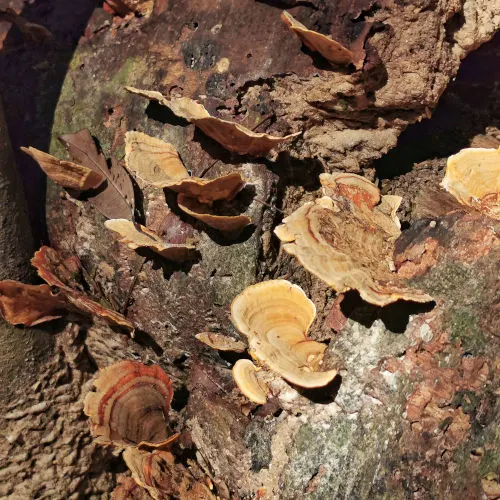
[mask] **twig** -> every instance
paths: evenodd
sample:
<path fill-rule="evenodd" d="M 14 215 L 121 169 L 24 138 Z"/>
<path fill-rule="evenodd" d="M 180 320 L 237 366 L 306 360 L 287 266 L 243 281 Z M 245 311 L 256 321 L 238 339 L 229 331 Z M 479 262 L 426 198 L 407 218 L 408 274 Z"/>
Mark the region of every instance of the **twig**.
<path fill-rule="evenodd" d="M 120 311 L 121 314 L 126 315 L 127 309 L 128 309 L 131 296 L 136 285 L 140 274 L 147 259 L 147 257 L 144 257 L 141 262 L 138 269 L 135 274 L 132 282 L 130 286 L 125 299 L 123 303 L 122 307 Z"/>
<path fill-rule="evenodd" d="M 253 200 L 266 206 L 281 213 L 281 214 L 285 215 L 285 213 L 274 205 L 268 203 L 258 198 L 254 197 Z"/>

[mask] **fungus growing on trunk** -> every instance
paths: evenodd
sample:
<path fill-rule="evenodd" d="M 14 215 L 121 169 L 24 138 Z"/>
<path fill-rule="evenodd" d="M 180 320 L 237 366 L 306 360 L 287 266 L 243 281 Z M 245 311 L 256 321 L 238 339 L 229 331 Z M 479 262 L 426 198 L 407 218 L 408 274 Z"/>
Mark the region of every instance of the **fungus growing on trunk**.
<path fill-rule="evenodd" d="M 142 248 L 147 248 L 169 260 L 177 262 L 183 262 L 194 257 L 195 246 L 188 244 L 173 244 L 164 242 L 157 234 L 141 225 L 125 219 L 112 219 L 104 222 L 106 228 L 116 233 L 120 236 L 119 241 L 134 250 Z"/>
<path fill-rule="evenodd" d="M 266 403 L 269 390 L 266 384 L 257 377 L 257 369 L 251 361 L 247 359 L 239 359 L 233 367 L 232 372 L 233 377 L 240 391 L 251 401 L 261 405 Z"/>
<path fill-rule="evenodd" d="M 58 158 L 32 147 L 21 147 L 21 150 L 33 158 L 48 177 L 57 184 L 63 187 L 80 191 L 84 191 L 97 188 L 102 184 L 105 179 L 103 175 L 89 168 L 70 161 L 59 160 Z"/>
<path fill-rule="evenodd" d="M 246 344 L 242 342 L 227 336 L 211 332 L 202 332 L 194 336 L 196 339 L 214 349 L 222 351 L 243 352 L 246 350 Z"/>
<path fill-rule="evenodd" d="M 231 317 L 236 328 L 248 338 L 250 353 L 252 357 L 276 372 L 292 384 L 307 388 L 321 387 L 327 385 L 337 374 L 337 370 L 317 371 L 327 345 L 308 339 L 307 334 L 316 314 L 315 306 L 307 297 L 300 287 L 285 280 L 272 280 L 250 286 L 234 299 L 231 306 Z"/>
<path fill-rule="evenodd" d="M 159 366 L 148 366 L 136 361 L 127 360 L 116 363 L 101 370 L 94 382 L 96 392 L 89 392 L 85 399 L 84 412 L 90 419 L 91 433 L 101 443 L 124 447 L 132 445 L 139 445 L 144 446 L 148 443 L 161 444 L 168 440 L 167 418 L 173 395 L 172 382 Z"/>
<path fill-rule="evenodd" d="M 353 174 L 322 175 L 320 179 L 325 189 L 330 195 L 305 204 L 283 220 L 282 224 L 275 229 L 275 233 L 283 243 L 283 249 L 288 253 L 295 256 L 306 269 L 317 276 L 339 293 L 352 289 L 357 289 L 363 299 L 375 305 L 383 306 L 401 299 L 418 302 L 429 302 L 433 299 L 426 293 L 409 287 L 404 279 L 395 273 L 393 259 L 395 241 L 400 234 L 400 224 L 395 214 L 401 198 L 393 196 L 377 196 L 376 187 L 365 179 Z"/>
<path fill-rule="evenodd" d="M 192 99 L 184 97 L 168 99 L 159 92 L 155 91 L 142 90 L 131 87 L 125 87 L 127 91 L 155 101 L 162 105 L 170 108 L 175 115 L 192 123 L 199 128 L 207 135 L 229 150 L 241 154 L 246 154 L 254 156 L 261 156 L 266 154 L 274 147 L 297 136 L 301 132 L 281 137 L 274 136 L 264 133 L 256 133 L 239 124 L 211 116 L 203 105 Z"/>
<path fill-rule="evenodd" d="M 495 219 L 500 219 L 500 149 L 467 148 L 448 158 L 445 176 L 441 184 L 443 188 L 455 197 L 459 203 L 472 207 Z"/>

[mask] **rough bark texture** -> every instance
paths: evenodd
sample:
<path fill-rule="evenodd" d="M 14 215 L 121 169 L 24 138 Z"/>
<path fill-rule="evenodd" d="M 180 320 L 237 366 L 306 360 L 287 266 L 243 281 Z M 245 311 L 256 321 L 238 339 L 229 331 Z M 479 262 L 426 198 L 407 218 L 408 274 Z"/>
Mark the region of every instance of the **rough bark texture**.
<path fill-rule="evenodd" d="M 140 272 L 127 315 L 139 328 L 136 342 L 99 323 L 82 328 L 78 336 L 70 325 L 58 339 L 60 351 L 38 388 L 11 409 L 19 413 L 7 420 L 9 457 L 4 470 L 6 496 L 45 494 L 53 498 L 102 495 L 112 490 L 123 464 L 91 444 L 80 409 L 93 369 L 127 357 L 160 364 L 174 380 L 174 426 L 190 431 L 198 459 L 224 499 L 228 491 L 237 498 L 437 498 L 482 497 L 482 480 L 489 472 L 500 474 L 498 433 L 494 429 L 500 410 L 493 396 L 498 388 L 498 305 L 495 297 L 499 248 L 493 221 L 463 211 L 418 222 L 401 239 L 397 252 L 416 286 L 436 296 L 435 308 L 398 304 L 380 309 L 363 303 L 356 294 L 347 294 L 339 311 L 334 293 L 281 252 L 272 231 L 282 215 L 261 200 L 288 213 L 317 195 L 319 172 L 340 169 L 374 175 L 374 161 L 395 146 L 400 133 L 410 124 L 430 114 L 467 53 L 492 37 L 500 22 L 498 2 L 472 0 L 299 2 L 290 12 L 309 26 L 349 45 L 367 22 L 375 23 L 366 43 L 367 57 L 363 73 L 329 68 L 306 52 L 278 18 L 283 5 L 245 0 L 218 2 L 196 1 L 157 2 L 157 12 L 149 19 L 133 18 L 119 24 L 97 9 L 74 56 L 62 89 L 52 131 L 51 154 L 64 155 L 56 136 L 88 126 L 108 156 L 122 157 L 124 133 L 133 128 L 174 143 L 188 169 L 198 176 L 218 158 L 206 177 L 238 169 L 253 185 L 238 200 L 256 225 L 236 241 L 228 241 L 178 212 L 174 204 L 166 208 L 162 191 L 143 188 L 138 202 L 141 222 L 164 229 L 170 241 L 181 242 L 195 234 L 202 259 L 188 267 L 176 268 L 159 259 L 146 260 L 115 242 L 103 225 L 103 218 L 86 203 L 69 201 L 52 185 L 48 190 L 47 219 L 51 244 L 66 254 L 77 254 L 102 295 L 97 298 L 118 307 L 124 303 L 135 275 Z M 249 284 L 270 277 L 285 277 L 302 286 L 320 312 L 310 334 L 317 340 L 330 340 L 325 365 L 340 368 L 342 377 L 322 391 L 297 391 L 279 379 L 272 380 L 273 401 L 261 408 L 249 407 L 234 386 L 230 373 L 232 358 L 216 354 L 194 338 L 195 333 L 209 329 L 237 337 L 228 315 L 230 301 Z M 124 92 L 125 85 L 200 98 L 211 112 L 253 127 L 269 114 L 273 117 L 258 130 L 279 134 L 304 131 L 300 139 L 260 162 L 231 154 L 160 107 Z M 29 408 L 50 401 L 50 411 L 40 410 L 40 424 L 33 426 Z M 54 456 L 37 443 L 49 432 Z M 408 205 L 407 221 L 414 221 L 414 206 Z M 348 318 L 335 334 L 340 316 Z"/>

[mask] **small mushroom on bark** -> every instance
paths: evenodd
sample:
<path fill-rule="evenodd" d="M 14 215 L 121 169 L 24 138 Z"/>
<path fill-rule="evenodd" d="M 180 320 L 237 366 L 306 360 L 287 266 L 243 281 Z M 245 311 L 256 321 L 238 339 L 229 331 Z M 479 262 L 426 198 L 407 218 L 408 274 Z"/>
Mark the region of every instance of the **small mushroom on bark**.
<path fill-rule="evenodd" d="M 96 390 L 87 394 L 84 405 L 84 412 L 90 419 L 91 432 L 99 442 L 124 447 L 132 445 L 146 446 L 147 443 L 162 444 L 169 440 L 168 436 L 167 417 L 173 395 L 172 382 L 159 366 L 147 366 L 139 362 L 127 360 L 116 363 L 100 371 L 94 382 Z"/>
<path fill-rule="evenodd" d="M 233 367 L 232 372 L 233 377 L 240 391 L 251 401 L 261 405 L 266 403 L 269 390 L 266 384 L 257 378 L 257 369 L 251 361 L 247 359 L 241 359 L 237 361 Z"/>
<path fill-rule="evenodd" d="M 308 339 L 307 334 L 316 314 L 315 306 L 307 297 L 300 287 L 285 280 L 272 280 L 250 286 L 234 299 L 231 306 L 231 317 L 236 328 L 248 338 L 250 353 L 252 357 L 276 372 L 292 384 L 307 388 L 321 387 L 327 385 L 337 374 L 337 370 L 317 371 L 327 345 Z"/>
<path fill-rule="evenodd" d="M 213 348 L 222 351 L 243 352 L 247 349 L 245 343 L 236 340 L 230 337 L 212 332 L 201 332 L 194 337 L 201 342 Z"/>

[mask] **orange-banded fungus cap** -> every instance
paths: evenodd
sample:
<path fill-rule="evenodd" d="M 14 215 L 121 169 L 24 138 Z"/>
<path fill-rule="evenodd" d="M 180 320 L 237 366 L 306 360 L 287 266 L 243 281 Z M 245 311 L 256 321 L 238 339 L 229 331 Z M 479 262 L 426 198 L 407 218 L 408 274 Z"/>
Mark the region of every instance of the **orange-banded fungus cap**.
<path fill-rule="evenodd" d="M 167 417 L 173 395 L 172 382 L 159 366 L 148 366 L 136 361 L 126 360 L 114 364 L 100 371 L 94 382 L 96 392 L 89 392 L 85 399 L 84 409 L 85 413 L 90 419 L 91 433 L 101 442 L 124 446 L 145 442 L 154 443 L 162 443 L 168 439 Z"/>
<path fill-rule="evenodd" d="M 321 387 L 327 385 L 338 373 L 334 370 L 322 372 L 313 370 L 318 366 L 318 356 L 322 355 L 323 347 L 319 347 L 315 341 L 308 339 L 307 333 L 316 315 L 315 306 L 307 297 L 300 287 L 285 280 L 272 280 L 250 286 L 235 298 L 231 306 L 232 321 L 237 329 L 248 337 L 251 355 L 290 382 L 301 387 Z M 307 345 L 303 352 L 301 344 Z M 312 352 L 314 359 L 309 359 Z"/>

